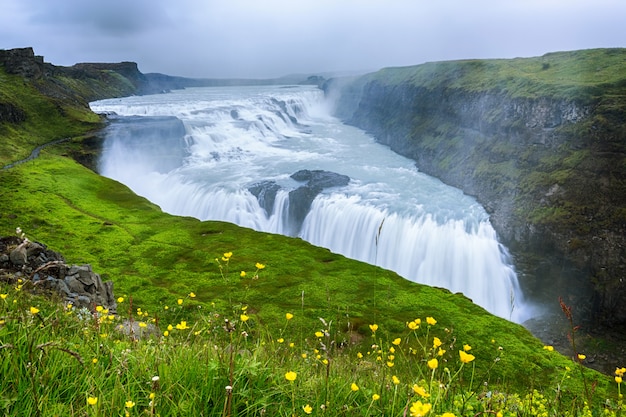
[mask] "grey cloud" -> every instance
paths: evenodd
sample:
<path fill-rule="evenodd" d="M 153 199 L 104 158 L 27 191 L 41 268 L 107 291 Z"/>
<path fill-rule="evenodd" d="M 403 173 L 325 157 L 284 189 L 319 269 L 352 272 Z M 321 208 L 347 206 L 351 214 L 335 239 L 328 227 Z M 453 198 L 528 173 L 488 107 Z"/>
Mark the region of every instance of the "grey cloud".
<path fill-rule="evenodd" d="M 168 20 L 161 1 L 149 0 L 117 0 L 97 1 L 75 0 L 36 2 L 32 0 L 26 0 L 26 4 L 31 14 L 32 23 L 47 25 L 54 27 L 61 31 L 69 31 L 75 28 L 82 30 L 87 30 L 91 33 L 109 36 L 125 36 L 156 28 L 160 25 L 168 24 Z"/>

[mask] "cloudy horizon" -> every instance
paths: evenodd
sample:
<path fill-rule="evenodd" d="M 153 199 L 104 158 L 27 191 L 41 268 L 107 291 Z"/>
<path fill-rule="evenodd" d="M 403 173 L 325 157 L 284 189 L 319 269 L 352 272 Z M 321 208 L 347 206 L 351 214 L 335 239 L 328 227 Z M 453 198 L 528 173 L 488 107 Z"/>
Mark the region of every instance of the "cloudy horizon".
<path fill-rule="evenodd" d="M 0 49 L 31 47 L 49 63 L 68 66 L 81 62 L 136 62 L 143 73 L 156 72 L 179 76 L 211 78 L 272 78 L 294 73 L 305 74 L 328 72 L 373 71 L 384 67 L 414 65 L 426 62 L 448 60 L 529 57 L 557 51 L 626 46 L 626 32 L 623 28 L 626 3 L 618 0 L 527 0 L 521 1 L 479 0 L 472 2 L 449 0 L 434 2 L 415 0 L 329 0 L 255 1 L 179 0 L 175 3 L 167 0 L 109 0 L 105 2 L 82 0 L 2 0 L 4 10 L 0 16 Z"/>

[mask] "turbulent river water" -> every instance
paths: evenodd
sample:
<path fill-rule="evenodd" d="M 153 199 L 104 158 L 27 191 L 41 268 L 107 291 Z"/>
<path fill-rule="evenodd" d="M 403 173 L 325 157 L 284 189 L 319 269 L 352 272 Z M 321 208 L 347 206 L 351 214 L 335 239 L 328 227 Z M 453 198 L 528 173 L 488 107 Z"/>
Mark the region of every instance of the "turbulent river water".
<path fill-rule="evenodd" d="M 296 236 L 337 253 L 389 269 L 410 280 L 463 293 L 493 314 L 520 323 L 530 316 L 507 250 L 499 242 L 485 210 L 472 198 L 419 171 L 414 162 L 396 154 L 359 129 L 346 125 L 331 115 L 331 107 L 320 90 L 310 86 L 258 86 L 194 88 L 163 94 L 104 100 L 91 103 L 93 111 L 111 114 L 111 123 L 107 130 L 99 168 L 101 174 L 125 184 L 136 193 L 149 199 L 168 213 L 195 217 L 204 220 L 220 220 L 261 231 Z M 306 183 L 290 176 L 301 170 L 332 172 L 350 177 L 347 184 L 315 189 L 314 197 L 299 220 L 294 219 L 295 191 Z"/>

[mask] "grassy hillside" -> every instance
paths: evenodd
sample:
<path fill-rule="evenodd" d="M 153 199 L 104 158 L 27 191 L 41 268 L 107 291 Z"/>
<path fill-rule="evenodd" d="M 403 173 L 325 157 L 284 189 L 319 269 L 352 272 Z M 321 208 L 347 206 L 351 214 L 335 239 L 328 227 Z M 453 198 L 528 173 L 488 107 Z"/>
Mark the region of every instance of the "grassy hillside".
<path fill-rule="evenodd" d="M 35 147 L 51 141 L 67 137 L 79 135 L 94 127 L 99 125 L 100 117 L 91 112 L 84 102 L 59 101 L 43 95 L 32 83 L 26 81 L 20 76 L 6 74 L 0 67 L 0 103 L 7 104 L 19 109 L 25 116 L 25 120 L 18 123 L 6 122 L 0 122 L 0 166 L 4 166 L 10 162 L 26 158 Z"/>
<path fill-rule="evenodd" d="M 388 271 L 345 258 L 297 239 L 261 233 L 220 222 L 205 222 L 166 214 L 119 183 L 99 176 L 68 157 L 80 145 L 82 136 L 99 123 L 98 118 L 78 107 L 44 97 L 22 80 L 0 73 L 2 101 L 9 101 L 26 112 L 27 118 L 22 122 L 0 124 L 2 164 L 15 161 L 30 153 L 34 146 L 55 138 L 72 137 L 72 141 L 46 148 L 39 158 L 0 172 L 0 235 L 11 235 L 19 226 L 31 240 L 39 241 L 64 254 L 69 263 L 89 263 L 106 280 L 114 280 L 116 296 L 133 299 L 131 315 L 136 307 L 152 313 L 157 327 L 161 316 L 169 319 L 210 320 L 209 311 L 236 321 L 241 310 L 252 316 L 259 327 L 280 328 L 287 312 L 298 313 L 297 324 L 301 340 L 331 326 L 333 331 L 328 350 L 342 347 L 348 353 L 372 350 L 372 324 L 378 324 L 380 341 L 403 336 L 407 331 L 407 324 L 418 318 L 434 317 L 437 321 L 437 332 L 448 348 L 448 353 L 440 358 L 443 363 L 456 363 L 462 346 L 469 343 L 477 360 L 472 371 L 463 375 L 477 381 L 469 389 L 481 389 L 483 381 L 493 390 L 511 393 L 527 393 L 534 388 L 547 391 L 559 387 L 559 397 L 573 404 L 581 404 L 584 398 L 599 402 L 616 398 L 616 390 L 611 378 L 581 367 L 580 375 L 595 388 L 593 399 L 583 395 L 583 380 L 579 376 L 560 382 L 576 362 L 543 348 L 543 344 L 522 327 L 492 316 L 462 295 L 409 282 Z M 0 338 L 14 346 L 28 339 L 33 331 L 3 297 L 0 327 Z M 182 351 L 191 357 L 204 353 L 212 343 L 210 335 L 203 344 L 187 345 Z M 7 367 L 14 366 L 20 369 L 19 360 L 4 343 L 0 358 Z M 407 365 L 393 369 L 401 379 L 418 382 L 414 369 Z M 0 293 L 13 296 L 15 281 L 3 285 Z M 12 393 L 3 392 L 1 398 L 13 405 Z M 41 343 L 50 342 L 47 337 L 31 345 L 44 352 Z M 353 370 L 344 369 L 343 380 L 351 379 Z M 177 307 L 177 299 L 185 300 L 182 307 Z M 424 343 L 433 343 L 427 333 Z M 57 334 L 52 325 L 50 337 Z M 362 408 L 357 415 L 366 415 Z"/>
<path fill-rule="evenodd" d="M 537 58 L 527 58 L 448 61 L 427 63 L 422 65 L 397 68 L 387 68 L 366 77 L 363 81 L 375 80 L 386 85 L 397 85 L 405 82 L 413 85 L 430 89 L 438 88 L 443 85 L 450 89 L 461 89 L 473 92 L 497 91 L 506 93 L 512 98 L 529 98 L 550 97 L 580 101 L 588 104 L 593 97 L 606 94 L 606 90 L 622 90 L 626 85 L 623 69 L 626 64 L 626 55 L 621 47 L 613 49 L 593 49 L 587 50 L 549 53 Z"/>

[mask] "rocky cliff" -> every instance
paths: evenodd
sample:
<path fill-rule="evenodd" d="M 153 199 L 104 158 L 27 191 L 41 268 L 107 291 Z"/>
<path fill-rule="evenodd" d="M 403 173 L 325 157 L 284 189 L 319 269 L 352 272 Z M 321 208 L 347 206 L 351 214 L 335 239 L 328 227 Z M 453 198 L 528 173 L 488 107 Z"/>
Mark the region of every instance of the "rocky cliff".
<path fill-rule="evenodd" d="M 610 325 L 626 325 L 626 304 L 622 302 L 626 292 L 626 129 L 626 49 L 604 49 L 550 54 L 537 58 L 506 60 L 480 60 L 432 63 L 406 68 L 387 69 L 352 80 L 330 82 L 324 87 L 329 94 L 338 94 L 337 113 L 346 121 L 370 132 L 378 140 L 397 152 L 415 160 L 418 168 L 476 197 L 490 213 L 492 222 L 504 243 L 509 246 L 526 281 L 526 290 L 538 298 L 547 291 L 552 296 L 574 297 L 583 310 L 591 312 L 595 322 Z"/>

